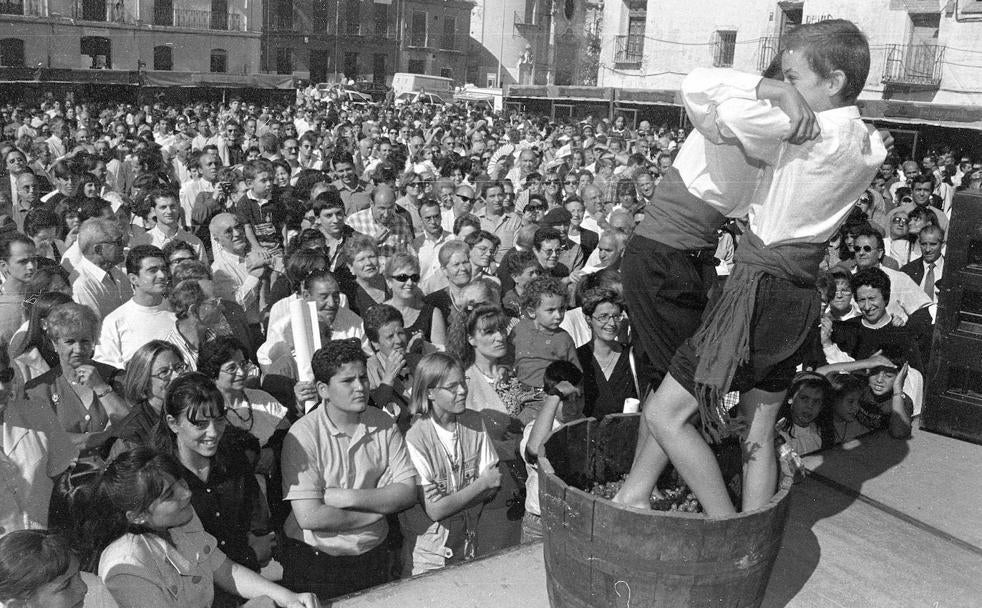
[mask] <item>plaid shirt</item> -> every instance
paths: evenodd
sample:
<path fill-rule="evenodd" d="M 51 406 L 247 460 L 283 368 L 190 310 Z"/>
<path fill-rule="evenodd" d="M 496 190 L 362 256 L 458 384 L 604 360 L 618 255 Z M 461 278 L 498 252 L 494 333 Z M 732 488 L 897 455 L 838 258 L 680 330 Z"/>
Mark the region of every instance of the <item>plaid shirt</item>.
<path fill-rule="evenodd" d="M 413 239 L 412 229 L 408 222 L 401 216 L 394 213 L 387 228 L 376 221 L 372 213 L 372 209 L 370 208 L 355 213 L 347 218 L 346 224 L 356 231 L 377 239 L 381 235 L 388 229 L 390 235 L 379 247 L 380 257 L 386 260 L 396 252 L 410 250 Z"/>

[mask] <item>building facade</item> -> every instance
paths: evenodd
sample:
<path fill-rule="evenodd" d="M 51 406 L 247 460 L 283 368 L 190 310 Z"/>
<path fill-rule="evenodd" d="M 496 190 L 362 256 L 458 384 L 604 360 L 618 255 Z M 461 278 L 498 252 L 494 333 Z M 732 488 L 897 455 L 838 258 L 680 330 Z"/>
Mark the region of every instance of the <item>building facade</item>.
<path fill-rule="evenodd" d="M 450 77 L 463 82 L 469 42 L 467 35 L 472 2 L 462 0 L 266 0 L 263 15 L 262 70 L 267 73 L 288 74 L 315 82 L 346 80 L 365 80 L 389 84 L 395 72 L 410 72 Z"/>
<path fill-rule="evenodd" d="M 501 87 L 505 85 L 566 85 L 579 84 L 585 78 L 581 73 L 586 45 L 586 19 L 588 11 L 593 10 L 596 3 L 580 0 L 476 0 L 472 15 L 470 32 L 473 48 L 468 69 L 468 81 L 480 86 Z"/>
<path fill-rule="evenodd" d="M 289 74 L 316 82 L 334 81 L 340 78 L 384 82 L 396 71 L 398 45 L 400 0 L 384 3 L 367 0 L 265 0 L 263 18 L 262 68 L 266 73 Z"/>
<path fill-rule="evenodd" d="M 469 33 L 472 10 L 475 4 L 469 0 L 403 0 L 402 5 L 403 34 L 400 46 L 399 71 L 420 74 L 425 74 L 453 78 L 457 84 L 464 84 L 467 74 L 467 58 L 471 45 Z"/>
<path fill-rule="evenodd" d="M 870 42 L 871 68 L 858 104 L 865 118 L 893 126 L 913 125 L 963 129 L 982 129 L 982 5 L 982 0 L 822 0 L 780 1 L 740 0 L 724 3 L 713 0 L 690 0 L 684 3 L 663 0 L 608 0 L 604 7 L 604 32 L 597 85 L 619 89 L 645 89 L 666 92 L 677 91 L 683 77 L 695 67 L 720 66 L 760 73 L 777 54 L 783 33 L 794 25 L 838 17 L 851 20 L 865 32 Z"/>
<path fill-rule="evenodd" d="M 257 3 L 246 0 L 3 0 L 0 4 L 0 67 L 66 71 L 82 78 L 92 70 L 99 70 L 103 80 L 113 81 L 113 73 L 137 72 L 146 73 L 153 72 L 195 74 L 215 74 L 214 78 L 234 81 L 236 77 L 254 74 L 259 71 L 259 59 L 261 16 Z"/>

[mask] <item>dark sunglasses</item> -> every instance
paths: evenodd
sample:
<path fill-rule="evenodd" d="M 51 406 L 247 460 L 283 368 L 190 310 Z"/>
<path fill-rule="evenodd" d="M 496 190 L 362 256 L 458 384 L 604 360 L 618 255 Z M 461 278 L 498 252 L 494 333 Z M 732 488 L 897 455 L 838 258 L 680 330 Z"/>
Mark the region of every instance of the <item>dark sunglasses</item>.
<path fill-rule="evenodd" d="M 420 273 L 414 273 L 412 274 L 406 274 L 392 275 L 391 278 L 397 282 L 404 283 L 412 279 L 412 281 L 418 283 L 420 280 Z"/>
<path fill-rule="evenodd" d="M 854 252 L 860 252 L 860 251 L 868 253 L 874 251 L 874 247 L 867 245 L 861 246 L 857 246 L 853 245 L 851 250 Z"/>
<path fill-rule="evenodd" d="M 525 206 L 524 211 L 542 211 L 546 208 L 543 206 L 530 204 L 530 205 Z"/>

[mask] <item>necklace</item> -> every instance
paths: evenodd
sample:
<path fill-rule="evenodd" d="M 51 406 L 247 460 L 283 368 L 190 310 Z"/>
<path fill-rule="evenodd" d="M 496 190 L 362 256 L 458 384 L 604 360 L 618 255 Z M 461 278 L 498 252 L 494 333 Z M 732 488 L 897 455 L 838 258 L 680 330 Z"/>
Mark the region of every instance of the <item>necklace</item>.
<path fill-rule="evenodd" d="M 600 366 L 605 377 L 609 378 L 610 375 L 619 359 L 621 352 L 612 349 L 610 354 L 605 357 L 601 358 L 595 350 L 594 353 L 594 358 Z"/>
<path fill-rule="evenodd" d="M 241 428 L 245 428 L 245 430 L 251 432 L 255 423 L 254 413 L 251 404 L 248 400 L 243 399 L 246 405 L 247 416 L 241 415 L 234 406 L 227 410 L 236 416 L 235 417 L 241 422 L 241 425 L 237 424 L 234 426 L 238 426 Z"/>

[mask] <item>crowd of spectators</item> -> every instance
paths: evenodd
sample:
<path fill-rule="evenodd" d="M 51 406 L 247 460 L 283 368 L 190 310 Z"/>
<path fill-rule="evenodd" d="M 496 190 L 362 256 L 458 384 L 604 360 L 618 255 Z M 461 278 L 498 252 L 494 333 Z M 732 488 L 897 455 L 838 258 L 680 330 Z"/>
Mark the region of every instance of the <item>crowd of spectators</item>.
<path fill-rule="evenodd" d="M 518 112 L 496 113 L 482 107 L 341 103 L 302 98 L 288 107 L 253 103 L 154 105 L 46 103 L 0 107 L 2 173 L 0 191 L 0 605 L 75 605 L 88 588 L 86 605 L 135 607 L 263 605 L 303 606 L 540 538 L 536 458 L 551 429 L 575 418 L 622 412 L 626 401 L 644 397 L 636 369 L 646 354 L 634 345 L 624 291 L 618 268 L 622 253 L 686 132 L 618 118 L 559 122 Z M 944 286 L 945 237 L 955 190 L 982 188 L 982 164 L 946 151 L 911 161 L 890 157 L 828 247 L 820 289 L 828 310 L 815 334 L 809 364 L 794 381 L 778 431 L 795 452 L 807 453 L 880 430 L 904 439 L 920 407 L 938 294 Z M 722 230 L 715 260 L 720 282 L 726 280 L 743 223 L 735 220 Z M 299 360 L 297 302 L 316 313 L 313 357 Z M 275 558 L 283 578 L 273 583 L 258 573 Z"/>

